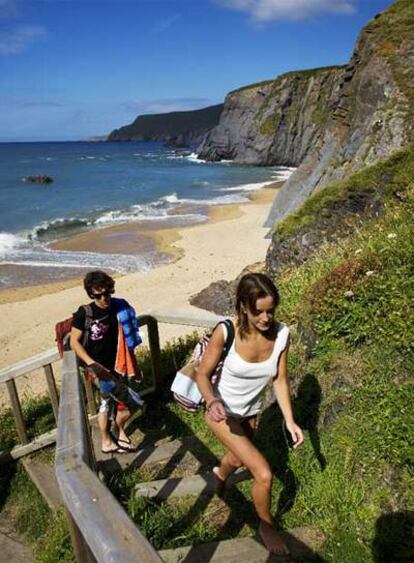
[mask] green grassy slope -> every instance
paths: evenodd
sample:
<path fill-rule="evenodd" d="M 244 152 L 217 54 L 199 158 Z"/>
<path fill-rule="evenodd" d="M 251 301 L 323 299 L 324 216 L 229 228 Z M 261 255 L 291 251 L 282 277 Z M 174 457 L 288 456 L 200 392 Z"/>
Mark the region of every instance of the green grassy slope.
<path fill-rule="evenodd" d="M 295 415 L 306 431 L 306 442 L 299 452 L 290 453 L 283 438 L 280 414 L 274 404 L 268 407 L 261 417 L 257 441 L 274 467 L 273 507 L 275 515 L 283 527 L 307 525 L 321 530 L 328 540 L 314 561 L 347 563 L 376 562 L 406 562 L 414 560 L 413 526 L 414 522 L 414 411 L 412 407 L 414 363 L 414 149 L 412 145 L 383 162 L 352 176 L 347 180 L 313 195 L 304 206 L 276 228 L 284 242 L 305 228 L 317 231 L 322 216 L 331 236 L 322 238 L 305 261 L 297 265 L 286 263 L 276 276 L 282 297 L 278 317 L 288 323 L 292 331 L 290 363 Z M 230 509 L 215 499 L 203 506 L 192 498 L 162 503 L 134 498 L 133 489 L 138 480 L 168 476 L 166 468 L 155 468 L 153 475 L 134 470 L 113 477 L 108 485 L 158 549 L 251 533 L 257 524 L 251 504 L 250 485 L 242 484 L 229 493 L 227 499 Z M 176 437 L 194 433 L 198 438 L 202 470 L 210 470 L 213 459 L 224 451 L 207 430 L 201 414 L 193 415 L 180 411 L 169 399 L 167 383 L 165 394 L 149 404 L 147 414 L 140 423 L 140 430 L 150 437 Z M 43 531 L 38 541 L 50 542 L 45 552 L 53 554 L 52 545 L 68 557 L 67 537 L 59 519 Z M 187 349 L 194 344 L 194 337 L 164 350 L 163 365 L 166 373 L 171 374 L 175 363 L 180 366 Z M 26 490 L 18 473 L 11 487 L 17 497 L 23 499 L 16 491 Z M 31 513 L 44 522 L 44 508 Z M 28 502 L 20 502 L 22 515 Z M 371 203 L 360 206 L 361 198 Z"/>

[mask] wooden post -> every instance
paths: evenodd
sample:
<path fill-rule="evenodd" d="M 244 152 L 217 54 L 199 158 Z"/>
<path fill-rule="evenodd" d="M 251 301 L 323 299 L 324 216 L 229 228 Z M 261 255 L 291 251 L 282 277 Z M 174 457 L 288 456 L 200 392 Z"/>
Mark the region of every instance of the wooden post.
<path fill-rule="evenodd" d="M 161 382 L 161 358 L 159 338 L 158 324 L 157 319 L 149 315 L 147 319 L 149 346 L 151 359 L 152 373 L 154 382 L 154 386 L 157 387 Z"/>
<path fill-rule="evenodd" d="M 72 517 L 69 511 L 66 509 L 65 511 L 66 513 L 71 540 L 74 553 L 77 563 L 96 563 L 96 559 L 90 549 L 78 527 Z"/>
<path fill-rule="evenodd" d="M 27 435 L 25 424 L 23 416 L 20 402 L 17 391 L 17 388 L 14 380 L 8 380 L 6 384 L 10 398 L 15 419 L 16 423 L 17 430 L 20 440 L 23 445 L 27 444 L 29 441 Z"/>
<path fill-rule="evenodd" d="M 51 364 L 44 365 L 44 370 L 48 387 L 49 394 L 51 401 L 53 411 L 56 422 L 58 421 L 59 399 L 55 380 L 53 370 Z"/>
<path fill-rule="evenodd" d="M 96 403 L 94 394 L 93 389 L 93 385 L 91 381 L 85 378 L 84 380 L 84 384 L 86 392 L 86 396 L 88 405 L 88 410 L 90 415 L 93 416 L 97 411 Z"/>

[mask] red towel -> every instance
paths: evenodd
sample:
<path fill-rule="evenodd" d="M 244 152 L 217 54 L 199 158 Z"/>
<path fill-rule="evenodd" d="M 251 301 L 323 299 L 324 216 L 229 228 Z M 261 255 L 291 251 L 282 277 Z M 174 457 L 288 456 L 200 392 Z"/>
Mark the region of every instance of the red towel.
<path fill-rule="evenodd" d="M 115 372 L 122 376 L 126 376 L 131 377 L 140 374 L 135 355 L 128 347 L 121 323 L 118 323 L 118 335 L 117 352 L 115 364 Z"/>

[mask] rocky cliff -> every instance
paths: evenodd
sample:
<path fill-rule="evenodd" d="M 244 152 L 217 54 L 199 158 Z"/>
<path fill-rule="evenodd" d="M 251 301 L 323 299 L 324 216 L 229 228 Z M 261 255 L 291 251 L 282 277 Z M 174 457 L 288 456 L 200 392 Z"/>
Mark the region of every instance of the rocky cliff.
<path fill-rule="evenodd" d="M 297 166 L 301 163 L 321 136 L 324 129 L 327 116 L 325 109 L 333 104 L 336 97 L 340 78 L 344 72 L 341 66 L 286 73 L 275 80 L 246 87 L 227 94 L 219 124 L 208 135 L 197 151 L 202 159 L 211 160 L 232 159 L 237 162 L 259 165 L 283 164 Z"/>
<path fill-rule="evenodd" d="M 228 94 L 219 123 L 208 135 L 198 150 L 200 158 L 214 160 L 231 158 L 238 162 L 261 165 L 283 164 L 299 166 L 297 170 L 283 187 L 272 208 L 267 224 L 271 228 L 276 222 L 304 202 L 313 191 L 345 177 L 365 166 L 387 157 L 395 150 L 405 145 L 412 138 L 414 129 L 414 2 L 410 0 L 398 0 L 367 24 L 360 34 L 349 64 L 345 66 L 289 73 L 269 82 L 244 88 Z"/>
<path fill-rule="evenodd" d="M 220 115 L 223 108 L 223 104 L 212 106 L 198 110 L 188 111 L 173 112 L 162 114 L 144 115 L 138 116 L 134 122 L 129 125 L 113 130 L 108 137 L 107 141 L 161 141 L 176 146 L 183 146 L 196 145 L 200 143 L 204 137 L 214 126 L 218 124 Z"/>

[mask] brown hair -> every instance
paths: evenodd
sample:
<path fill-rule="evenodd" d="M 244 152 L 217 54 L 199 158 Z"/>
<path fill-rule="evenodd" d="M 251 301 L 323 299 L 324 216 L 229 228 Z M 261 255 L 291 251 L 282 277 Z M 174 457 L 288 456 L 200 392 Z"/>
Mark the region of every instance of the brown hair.
<path fill-rule="evenodd" d="M 84 279 L 84 288 L 89 297 L 93 298 L 92 292 L 93 288 L 101 288 L 107 291 L 113 291 L 114 289 L 115 283 L 114 279 L 103 271 L 99 270 L 95 270 L 87 273 Z"/>
<path fill-rule="evenodd" d="M 256 303 L 259 298 L 272 297 L 276 308 L 280 301 L 279 292 L 271 279 L 263 273 L 250 273 L 243 276 L 239 282 L 236 293 L 236 310 L 240 337 L 243 339 L 248 332 L 248 322 L 246 313 L 243 312 L 242 305 L 251 311 L 255 310 Z"/>

